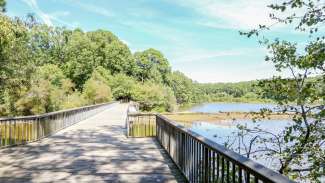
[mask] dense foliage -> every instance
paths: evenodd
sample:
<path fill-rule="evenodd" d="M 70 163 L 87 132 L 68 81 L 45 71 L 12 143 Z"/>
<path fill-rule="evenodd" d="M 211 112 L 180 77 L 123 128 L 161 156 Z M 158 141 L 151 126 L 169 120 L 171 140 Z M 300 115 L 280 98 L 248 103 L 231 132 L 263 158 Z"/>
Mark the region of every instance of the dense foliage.
<path fill-rule="evenodd" d="M 36 22 L 34 18 L 29 16 L 27 20 L 12 19 L 2 14 L 0 18 L 1 27 L 0 32 L 0 115 L 27 115 L 36 114 L 85 105 L 106 102 L 112 100 L 133 100 L 139 102 L 142 110 L 149 111 L 171 111 L 176 110 L 178 105 L 184 105 L 194 103 L 212 101 L 255 101 L 259 98 L 250 83 L 226 84 L 201 84 L 194 82 L 179 71 L 173 71 L 166 57 L 159 51 L 152 48 L 132 54 L 127 45 L 110 32 L 105 30 L 100 30 L 85 32 L 80 29 L 71 30 L 60 27 L 51 27 Z"/>
<path fill-rule="evenodd" d="M 292 121 L 281 133 L 277 134 L 273 133 L 267 129 L 256 128 L 252 129 L 245 126 L 240 126 L 239 138 L 251 137 L 250 145 L 244 145 L 246 155 L 257 155 L 276 163 L 273 168 L 277 169 L 279 173 L 284 174 L 298 181 L 305 182 L 324 182 L 325 154 L 325 41 L 324 32 L 317 32 L 324 29 L 325 17 L 325 9 L 324 2 L 319 0 L 289 0 L 279 4 L 273 4 L 269 6 L 271 9 L 287 13 L 278 15 L 271 14 L 270 17 L 278 22 L 290 25 L 294 25 L 296 31 L 308 34 L 309 38 L 305 42 L 297 43 L 276 39 L 271 41 L 263 38 L 261 42 L 267 46 L 270 55 L 266 56 L 266 61 L 271 62 L 279 72 L 289 71 L 291 75 L 289 78 L 277 77 L 267 80 L 260 81 L 257 85 L 261 88 L 260 92 L 263 96 L 273 99 L 279 106 L 280 112 L 292 114 Z M 259 28 L 246 33 L 241 33 L 249 37 L 253 35 L 260 35 L 262 31 L 271 27 L 264 25 Z M 271 111 L 264 109 L 257 116 L 257 118 L 266 118 Z M 298 48 L 303 47 L 303 52 Z"/>
<path fill-rule="evenodd" d="M 215 102 L 255 102 L 257 103 L 262 102 L 266 102 L 270 103 L 274 101 L 270 100 L 268 96 L 265 96 L 259 95 L 260 87 L 257 86 L 258 81 L 247 81 L 249 82 L 227 83 L 216 83 L 204 84 L 198 83 L 196 84 L 200 94 L 200 99 L 198 99 L 202 101 Z"/>
<path fill-rule="evenodd" d="M 0 12 L 5 12 L 6 11 L 5 6 L 6 4 L 5 0 L 0 0 Z"/>

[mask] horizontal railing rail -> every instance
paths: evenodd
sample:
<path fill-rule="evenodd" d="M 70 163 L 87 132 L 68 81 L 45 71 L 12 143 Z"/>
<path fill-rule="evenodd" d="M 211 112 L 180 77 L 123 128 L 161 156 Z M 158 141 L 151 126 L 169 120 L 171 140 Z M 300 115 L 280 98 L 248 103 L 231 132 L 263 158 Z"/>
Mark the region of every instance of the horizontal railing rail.
<path fill-rule="evenodd" d="M 110 106 L 116 102 L 109 102 L 111 103 L 106 103 L 65 110 L 64 110 L 38 115 L 29 116 L 15 117 L 0 118 L 0 148 L 5 147 L 24 144 L 38 140 L 53 134 L 58 131 L 74 124 L 90 117 L 106 109 Z"/>
<path fill-rule="evenodd" d="M 262 182 L 269 183 L 295 183 L 293 181 L 284 176 L 253 161 L 208 139 L 161 115 L 157 114 L 132 113 L 128 115 L 128 118 L 142 118 L 148 116 L 155 116 L 155 123 L 155 134 L 150 134 L 149 136 L 155 136 L 160 144 L 167 152 L 171 158 L 189 182 L 218 183 L 228 182 L 249 183 L 253 182 L 256 183 Z M 135 130 L 134 126 L 130 125 L 128 129 L 129 131 Z M 135 123 L 133 119 L 126 122 L 129 123 Z M 129 136 L 133 137 L 134 133 L 130 132 Z M 145 127 L 145 125 L 138 126 L 135 128 Z M 142 133 L 141 137 L 145 137 L 147 135 Z M 144 124 L 148 124 L 148 122 L 144 122 Z"/>

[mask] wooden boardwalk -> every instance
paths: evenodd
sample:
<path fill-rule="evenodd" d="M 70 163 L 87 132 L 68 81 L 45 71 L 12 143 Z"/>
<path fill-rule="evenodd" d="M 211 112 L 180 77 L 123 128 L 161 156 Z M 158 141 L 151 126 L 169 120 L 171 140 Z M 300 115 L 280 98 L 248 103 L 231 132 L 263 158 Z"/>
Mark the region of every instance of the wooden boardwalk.
<path fill-rule="evenodd" d="M 155 139 L 149 138 L 126 138 L 125 133 L 125 123 L 127 104 L 116 104 L 110 108 L 84 121 L 80 122 L 38 142 L 31 143 L 27 145 L 4 149 L 0 150 L 0 182 L 66 182 L 91 182 L 95 183 L 108 182 L 183 182 L 182 177 L 162 148 L 157 143 Z"/>

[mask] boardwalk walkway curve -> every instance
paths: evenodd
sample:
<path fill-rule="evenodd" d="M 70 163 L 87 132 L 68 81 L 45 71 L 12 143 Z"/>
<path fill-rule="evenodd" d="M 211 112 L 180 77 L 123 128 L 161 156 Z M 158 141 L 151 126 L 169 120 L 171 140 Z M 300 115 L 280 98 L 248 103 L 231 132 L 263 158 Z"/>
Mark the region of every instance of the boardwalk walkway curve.
<path fill-rule="evenodd" d="M 182 180 L 173 164 L 164 151 L 153 138 L 127 138 L 125 135 L 125 121 L 128 104 L 116 104 L 108 109 L 90 118 L 80 122 L 61 131 L 50 137 L 26 145 L 2 149 L 0 151 L 0 182 L 95 182 L 181 182 Z"/>

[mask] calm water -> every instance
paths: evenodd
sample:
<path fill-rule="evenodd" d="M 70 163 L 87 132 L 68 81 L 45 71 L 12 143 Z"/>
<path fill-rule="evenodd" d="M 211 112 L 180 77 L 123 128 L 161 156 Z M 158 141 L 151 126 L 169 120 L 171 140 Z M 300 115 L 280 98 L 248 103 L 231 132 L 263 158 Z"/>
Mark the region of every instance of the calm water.
<path fill-rule="evenodd" d="M 247 120 L 241 120 L 222 122 L 221 124 L 217 123 L 212 123 L 201 121 L 192 123 L 188 128 L 195 132 L 200 134 L 205 137 L 217 142 L 218 143 L 222 144 L 226 141 L 228 137 L 233 136 L 233 133 L 238 131 L 237 126 L 239 124 L 247 125 L 249 128 L 253 128 L 257 126 L 262 129 L 264 129 L 276 134 L 280 133 L 290 122 L 287 120 L 267 120 L 255 122 L 245 119 Z M 272 104 L 262 104 L 240 103 L 208 103 L 194 106 L 187 111 L 194 112 L 204 112 L 208 113 L 219 112 L 256 112 L 263 108 L 273 109 L 277 107 Z"/>
<path fill-rule="evenodd" d="M 239 131 L 236 125 L 239 124 L 246 124 L 248 127 L 253 128 L 259 125 L 259 127 L 275 134 L 279 134 L 286 126 L 290 124 L 290 121 L 282 120 L 267 120 L 255 123 L 249 120 L 236 120 L 238 121 L 221 124 L 212 123 L 204 122 L 195 122 L 190 126 L 188 128 L 193 131 L 219 144 L 223 145 L 227 142 L 233 143 L 233 148 L 238 148 L 239 141 L 238 138 L 235 138 L 235 134 Z M 255 154 L 256 156 L 250 158 L 258 162 L 269 168 L 274 169 L 279 166 L 279 162 L 275 159 L 271 157 L 267 158 L 261 154 Z M 251 136 L 244 138 L 244 142 L 247 146 L 251 140 L 254 137 Z M 256 144 L 251 150 L 258 150 Z M 244 153 L 245 151 L 241 144 L 241 152 Z M 271 145 L 270 143 L 266 142 L 266 144 Z M 266 135 L 264 137 L 268 138 Z M 260 135 L 263 136 L 263 134 Z"/>
<path fill-rule="evenodd" d="M 230 122 L 220 124 L 216 123 L 212 123 L 201 121 L 203 122 L 195 122 L 190 126 L 188 128 L 197 133 L 216 142 L 220 144 L 224 144 L 227 140 L 227 139 L 232 138 L 234 133 L 238 131 L 237 124 L 245 124 L 251 129 L 257 126 L 262 129 L 266 130 L 275 134 L 279 134 L 284 128 L 290 124 L 290 121 L 286 120 L 268 120 L 256 122 L 255 123 L 250 120 L 237 120 L 234 122 L 230 121 Z"/>
<path fill-rule="evenodd" d="M 207 113 L 222 112 L 256 112 L 260 110 L 262 108 L 274 109 L 276 106 L 272 104 L 262 104 L 244 103 L 204 103 L 206 104 L 202 104 L 191 107 L 188 111 L 193 112 L 203 112 Z"/>
<path fill-rule="evenodd" d="M 191 130 L 201 135 L 222 145 L 226 142 L 235 140 L 234 133 L 238 132 L 237 125 L 240 124 L 244 125 L 245 123 L 249 128 L 253 128 L 257 126 L 262 129 L 264 129 L 275 134 L 278 134 L 282 132 L 284 128 L 290 124 L 290 121 L 286 120 L 267 120 L 255 122 L 251 120 L 241 120 L 231 121 L 232 120 L 219 123 L 211 123 L 203 121 L 195 122 L 188 126 L 187 127 Z M 263 108 L 273 109 L 277 106 L 270 104 L 258 104 L 236 103 L 213 103 L 209 104 L 205 104 L 199 105 L 193 107 L 188 111 L 195 112 L 205 112 L 209 113 L 218 112 L 249 112 L 253 111 L 256 112 Z M 273 161 L 271 158 L 270 160 L 264 159 L 254 159 L 260 163 L 261 163 L 270 168 L 275 166 L 279 163 Z M 249 138 L 244 139 L 244 143 L 248 144 L 251 138 L 247 137 Z"/>
<path fill-rule="evenodd" d="M 246 124 L 248 127 L 253 128 L 258 125 L 260 128 L 269 130 L 269 131 L 274 133 L 278 133 L 284 129 L 288 125 L 289 121 L 285 120 L 268 120 L 260 121 L 255 123 L 250 120 L 238 120 L 234 121 L 223 122 L 222 124 L 216 123 L 211 123 L 202 121 L 198 122 L 194 122 L 189 128 L 193 131 L 198 133 L 204 136 L 220 143 L 224 142 L 225 138 L 231 135 L 238 130 L 236 126 L 239 124 Z M 205 103 L 207 104 L 202 104 L 194 106 L 187 111 L 194 112 L 212 113 L 215 112 L 258 112 L 262 108 L 274 109 L 276 106 L 272 104 L 263 104 L 241 103 Z"/>

